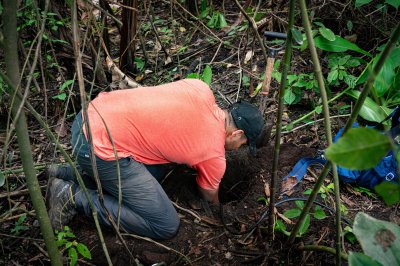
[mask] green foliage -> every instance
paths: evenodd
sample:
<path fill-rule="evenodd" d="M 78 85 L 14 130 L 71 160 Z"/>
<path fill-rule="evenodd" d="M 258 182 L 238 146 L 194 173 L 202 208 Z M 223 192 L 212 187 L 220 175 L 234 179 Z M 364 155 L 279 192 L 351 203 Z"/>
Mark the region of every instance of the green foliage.
<path fill-rule="evenodd" d="M 384 1 L 380 1 L 387 5 L 390 5 L 396 9 L 400 6 L 400 1 L 398 0 L 382 0 Z M 364 5 L 368 4 L 372 2 L 372 0 L 356 0 L 355 3 L 355 7 L 360 7 Z"/>
<path fill-rule="evenodd" d="M 137 57 L 135 57 L 134 60 L 136 67 L 139 71 L 142 71 L 144 69 L 145 63 L 143 60 Z"/>
<path fill-rule="evenodd" d="M 194 78 L 199 79 L 203 81 L 209 85 L 211 84 L 212 78 L 212 70 L 210 66 L 208 64 L 204 69 L 202 74 L 194 73 L 190 73 L 192 74 L 187 75 L 187 78 Z"/>
<path fill-rule="evenodd" d="M 349 259 L 349 265 L 354 266 L 366 266 L 364 265 L 373 266 L 380 266 L 381 264 L 374 260 L 370 257 L 362 253 L 356 252 L 351 252 L 350 250 Z"/>
<path fill-rule="evenodd" d="M 330 52 L 339 52 L 354 51 L 366 55 L 370 57 L 372 55 L 366 51 L 362 49 L 355 44 L 345 39 L 338 36 L 332 41 L 331 41 L 327 39 L 323 36 L 317 36 L 314 40 L 316 47 L 322 50 Z"/>
<path fill-rule="evenodd" d="M 393 223 L 376 219 L 360 211 L 356 216 L 354 221 L 353 230 L 365 254 L 364 256 L 360 256 L 356 255 L 354 259 L 350 257 L 350 265 L 371 265 L 369 264 L 358 264 L 364 262 L 369 262 L 365 256 L 369 256 L 373 262 L 374 260 L 382 265 L 400 265 L 400 227 Z"/>
<path fill-rule="evenodd" d="M 326 151 L 325 154 L 328 159 L 340 166 L 350 169 L 363 170 L 373 168 L 387 153 L 390 148 L 390 139 L 385 135 L 380 133 L 376 130 L 369 128 L 353 128 L 349 130 L 335 143 L 329 146 Z"/>
<path fill-rule="evenodd" d="M 228 25 L 223 14 L 220 12 L 212 9 L 212 7 L 207 7 L 206 1 L 202 1 L 201 6 L 201 12 L 200 16 L 202 19 L 206 19 L 208 20 L 207 25 L 209 28 L 221 29 L 227 26 L 229 26 Z"/>
<path fill-rule="evenodd" d="M 11 229 L 11 232 L 16 235 L 17 235 L 22 231 L 30 230 L 29 229 L 29 227 L 22 224 L 25 222 L 27 214 L 25 212 L 24 214 L 20 216 L 13 229 Z"/>
<path fill-rule="evenodd" d="M 392 110 L 384 106 L 382 106 L 378 104 L 373 100 L 369 97 L 366 97 L 366 98 L 362 107 L 359 113 L 360 116 L 364 119 L 368 121 L 374 122 L 378 122 L 378 123 L 384 120 L 392 111 Z M 358 99 L 361 93 L 358 91 L 353 90 L 346 93 L 356 99 Z"/>
<path fill-rule="evenodd" d="M 390 107 L 391 108 L 400 104 L 400 90 L 398 89 L 400 85 L 400 47 L 394 47 L 385 61 L 373 84 L 372 93 L 375 97 L 373 99 L 368 97 L 365 102 L 360 112 L 360 116 L 368 121 L 377 122 L 381 122 L 387 115 L 391 113 Z M 365 83 L 369 74 L 369 69 L 375 66 L 375 65 L 381 55 L 380 53 L 371 60 L 371 61 L 360 76 L 356 84 L 361 85 Z M 357 100 L 360 92 L 356 91 L 351 91 L 347 93 Z M 382 46 L 379 50 L 383 50 Z"/>
<path fill-rule="evenodd" d="M 356 82 L 357 78 L 349 73 L 349 69 L 357 67 L 361 64 L 361 58 L 339 53 L 333 53 L 328 55 L 328 65 L 330 70 L 328 75 L 327 80 L 330 85 L 336 86 L 340 86 L 340 82 L 343 81 L 347 84 L 348 87 L 353 88 L 356 86 Z"/>
<path fill-rule="evenodd" d="M 346 227 L 342 229 L 344 230 L 342 232 L 346 240 L 347 239 L 351 244 L 355 244 L 357 240 L 355 234 L 354 236 L 353 230 L 350 226 L 346 226 Z"/>
<path fill-rule="evenodd" d="M 334 189 L 334 183 L 330 183 L 329 185 L 325 186 L 326 185 L 321 185 L 320 190 L 319 188 L 318 194 L 320 194 L 320 197 L 325 200 L 327 196 L 329 193 L 333 193 Z M 308 189 L 302 193 L 305 195 L 310 195 L 312 191 L 312 189 Z"/>
<path fill-rule="evenodd" d="M 400 202 L 400 184 L 398 184 L 391 182 L 386 182 L 386 181 L 381 183 L 374 187 L 375 191 L 382 197 L 387 205 L 392 205 L 398 202 Z"/>
<path fill-rule="evenodd" d="M 68 87 L 73 85 L 74 81 L 75 80 L 66 80 L 61 86 L 59 89 L 59 94 L 52 97 L 53 99 L 57 99 L 63 101 L 65 100 L 67 95 L 65 91 L 66 87 L 67 89 Z"/>
<path fill-rule="evenodd" d="M 92 259 L 90 250 L 88 249 L 86 245 L 80 243 L 75 240 L 76 236 L 73 233 L 68 226 L 64 226 L 64 230 L 60 232 L 56 231 L 57 235 L 57 239 L 56 242 L 58 246 L 59 247 L 63 247 L 64 251 L 68 251 L 68 256 L 70 260 L 70 264 L 68 264 L 72 266 L 76 265 L 78 258 L 79 255 L 86 259 Z"/>
<path fill-rule="evenodd" d="M 296 206 L 297 207 L 292 209 L 286 210 L 283 214 L 286 218 L 291 219 L 299 217 L 304 207 L 304 202 L 302 201 L 295 201 Z M 311 218 L 311 214 L 307 214 L 301 225 L 298 233 L 296 237 L 300 237 L 304 235 L 307 231 L 310 225 Z M 326 213 L 322 210 L 320 206 L 316 206 L 314 207 L 314 211 L 315 212 L 311 213 L 315 219 L 320 220 L 326 218 Z M 286 226 L 282 221 L 278 219 L 275 225 L 275 230 L 289 236 L 290 232 L 287 230 Z"/>

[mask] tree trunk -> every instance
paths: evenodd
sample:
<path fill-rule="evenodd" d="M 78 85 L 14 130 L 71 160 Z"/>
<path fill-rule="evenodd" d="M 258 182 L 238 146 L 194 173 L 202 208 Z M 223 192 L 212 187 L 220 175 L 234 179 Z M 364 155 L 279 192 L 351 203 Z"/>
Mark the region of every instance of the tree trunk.
<path fill-rule="evenodd" d="M 62 261 L 60 253 L 56 245 L 54 235 L 43 199 L 38 181 L 36 175 L 29 138 L 27 124 L 24 110 L 18 111 L 22 103 L 20 97 L 15 97 L 11 107 L 14 120 L 13 122 L 16 128 L 17 139 L 24 171 L 26 176 L 26 181 L 32 202 L 48 251 L 49 256 L 53 265 L 62 265 Z M 4 1 L 3 21 L 4 43 L 6 70 L 11 86 L 14 91 L 18 90 L 19 76 L 20 74 L 17 47 L 17 18 L 16 14 L 18 1 Z"/>
<path fill-rule="evenodd" d="M 134 72 L 134 60 L 136 43 L 135 38 L 136 40 L 137 24 L 137 0 L 124 0 L 124 5 L 134 8 L 135 10 L 124 8 L 122 12 L 122 19 L 123 25 L 121 29 L 120 54 L 120 68 L 124 71 Z"/>

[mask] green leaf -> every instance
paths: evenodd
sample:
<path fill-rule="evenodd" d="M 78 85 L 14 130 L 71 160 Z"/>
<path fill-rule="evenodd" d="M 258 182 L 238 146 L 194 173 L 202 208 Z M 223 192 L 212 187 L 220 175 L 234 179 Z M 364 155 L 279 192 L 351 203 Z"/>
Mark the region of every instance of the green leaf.
<path fill-rule="evenodd" d="M 366 4 L 368 4 L 373 0 L 356 0 L 355 3 L 355 7 L 360 7 Z"/>
<path fill-rule="evenodd" d="M 203 81 L 209 85 L 211 84 L 212 76 L 212 70 L 210 66 L 208 65 L 207 65 L 204 70 L 203 75 Z"/>
<path fill-rule="evenodd" d="M 280 232 L 281 232 L 286 235 L 289 236 L 290 234 L 291 233 L 287 231 L 286 228 L 285 224 L 280 220 L 278 219 L 275 224 L 274 230 Z"/>
<path fill-rule="evenodd" d="M 64 92 L 62 93 L 61 93 L 57 95 L 52 97 L 53 99 L 57 99 L 63 101 L 66 99 L 66 93 Z"/>
<path fill-rule="evenodd" d="M 225 19 L 223 14 L 221 13 L 219 13 L 219 21 L 218 28 L 220 29 L 225 27 L 228 26 L 228 25 Z"/>
<path fill-rule="evenodd" d="M 326 214 L 323 210 L 319 209 L 321 210 L 315 210 L 314 213 L 314 217 L 319 220 L 321 220 L 325 218 L 326 218 L 327 215 Z"/>
<path fill-rule="evenodd" d="M 84 257 L 88 259 L 92 259 L 91 253 L 89 249 L 88 250 L 87 246 L 81 243 L 78 243 L 77 245 L 77 249 L 79 253 L 80 254 Z"/>
<path fill-rule="evenodd" d="M 330 29 L 325 27 L 321 27 L 320 29 L 319 27 L 319 31 L 322 36 L 329 41 L 334 41 L 336 38 L 335 34 Z"/>
<path fill-rule="evenodd" d="M 304 207 L 304 201 L 302 201 L 298 200 L 300 201 L 295 201 L 296 206 L 300 209 L 302 210 Z"/>
<path fill-rule="evenodd" d="M 289 105 L 295 102 L 296 98 L 296 95 L 291 91 L 293 90 L 288 89 L 286 91 L 285 89 L 284 98 L 285 102 Z"/>
<path fill-rule="evenodd" d="M 352 31 L 353 27 L 353 22 L 350 20 L 348 20 L 347 23 L 347 29 L 350 31 Z"/>
<path fill-rule="evenodd" d="M 0 174 L 0 187 L 2 187 L 4 185 L 5 181 L 5 177 L 1 171 Z"/>
<path fill-rule="evenodd" d="M 377 262 L 370 257 L 362 253 L 359 253 L 350 251 L 349 258 L 348 256 L 349 265 L 352 266 L 367 266 L 365 265 L 372 266 L 380 266 L 381 264 Z"/>
<path fill-rule="evenodd" d="M 361 128 L 353 128 L 349 130 L 335 143 L 328 147 L 325 154 L 328 159 L 341 166 L 350 169 L 363 170 L 373 168 L 387 153 L 390 147 L 390 141 L 386 135 L 380 133 L 376 130 L 368 128 Z"/>
<path fill-rule="evenodd" d="M 396 9 L 400 6 L 400 1 L 398 0 L 385 0 L 385 4 L 386 3 L 392 6 Z"/>
<path fill-rule="evenodd" d="M 307 214 L 304 219 L 299 229 L 298 236 L 301 236 L 306 233 L 310 225 L 310 219 L 311 219 L 309 214 Z"/>
<path fill-rule="evenodd" d="M 61 86 L 59 90 L 61 91 L 59 92 L 63 92 L 65 89 L 66 88 L 72 84 L 73 84 L 74 80 L 66 80 Z"/>
<path fill-rule="evenodd" d="M 328 82 L 331 83 L 339 78 L 338 77 L 339 72 L 337 68 L 335 68 L 335 69 L 329 72 L 327 79 Z"/>
<path fill-rule="evenodd" d="M 70 248 L 68 251 L 68 256 L 70 259 L 70 266 L 72 266 L 76 265 L 78 257 L 77 252 L 75 248 Z"/>
<path fill-rule="evenodd" d="M 284 216 L 290 219 L 293 218 L 299 217 L 301 213 L 301 210 L 296 208 L 297 209 L 292 209 L 288 210 L 283 213 Z"/>
<path fill-rule="evenodd" d="M 383 265 L 400 265 L 400 227 L 393 223 L 376 219 L 364 213 L 360 212 L 356 215 L 353 227 L 353 231 L 360 243 L 364 253 Z"/>
<path fill-rule="evenodd" d="M 303 36 L 301 32 L 297 29 L 296 28 L 292 28 L 292 35 L 294 40 L 298 45 L 302 45 L 303 43 Z"/>
<path fill-rule="evenodd" d="M 325 38 L 321 36 L 319 36 L 314 39 L 316 47 L 317 47 L 322 50 L 330 52 L 344 52 L 350 50 L 361 53 L 370 57 L 372 56 L 366 51 L 360 48 L 355 44 L 345 39 L 338 36 L 337 35 L 334 41 L 330 41 Z"/>
<path fill-rule="evenodd" d="M 391 110 L 385 107 L 381 106 L 380 106 L 374 102 L 371 98 L 367 97 L 366 98 L 362 107 L 360 111 L 359 115 L 366 120 L 374 122 L 378 122 L 378 123 L 384 120 L 391 112 Z M 351 96 L 357 100 L 361 92 L 353 90 L 346 93 Z"/>
<path fill-rule="evenodd" d="M 400 64 L 400 48 L 396 47 L 391 52 L 381 69 L 376 78 L 374 82 L 374 89 L 375 89 L 378 96 L 378 97 L 382 97 L 390 88 L 393 83 L 394 83 L 396 75 L 396 70 L 397 68 Z M 373 66 L 375 65 L 381 55 L 380 54 L 374 58 L 374 62 Z"/>
<path fill-rule="evenodd" d="M 392 182 L 388 182 L 386 181 L 381 183 L 374 187 L 375 191 L 382 197 L 387 205 L 392 205 L 398 202 L 400 202 L 400 185 Z"/>

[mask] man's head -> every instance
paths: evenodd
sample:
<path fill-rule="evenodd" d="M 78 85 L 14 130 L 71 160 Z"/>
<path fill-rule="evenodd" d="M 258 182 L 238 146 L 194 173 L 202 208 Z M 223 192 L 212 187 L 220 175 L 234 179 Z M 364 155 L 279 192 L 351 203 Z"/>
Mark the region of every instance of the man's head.
<path fill-rule="evenodd" d="M 237 149 L 242 145 L 247 143 L 249 146 L 251 154 L 254 155 L 256 154 L 256 147 L 259 142 L 262 141 L 264 125 L 264 121 L 261 113 L 258 108 L 251 104 L 244 101 L 240 101 L 231 105 L 228 110 L 228 119 L 227 134 L 225 146 L 226 150 L 233 150 Z"/>

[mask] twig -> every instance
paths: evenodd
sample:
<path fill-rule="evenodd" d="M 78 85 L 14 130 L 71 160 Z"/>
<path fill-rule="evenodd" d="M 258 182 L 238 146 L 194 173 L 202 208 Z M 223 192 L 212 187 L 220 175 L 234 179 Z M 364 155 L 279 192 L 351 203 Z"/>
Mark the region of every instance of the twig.
<path fill-rule="evenodd" d="M 11 238 L 26 240 L 36 241 L 40 242 L 44 242 L 44 240 L 42 239 L 38 239 L 22 236 L 17 236 L 11 235 L 0 233 L 0 236 Z"/>
<path fill-rule="evenodd" d="M 194 217 L 198 220 L 200 221 L 202 220 L 200 216 L 194 212 L 190 210 L 184 208 L 180 206 L 174 202 L 171 203 L 177 208 L 183 211 L 188 213 Z"/>
<path fill-rule="evenodd" d="M 170 56 L 166 49 L 163 45 L 160 38 L 157 30 L 153 22 L 154 14 L 153 7 L 150 6 L 149 8 L 150 14 L 150 18 L 149 20 L 155 35 L 157 40 L 159 43 L 162 49 L 166 56 L 166 58 L 169 58 Z"/>
<path fill-rule="evenodd" d="M 286 134 L 290 133 L 307 126 L 318 123 L 319 122 L 324 121 L 324 118 L 319 119 L 314 121 L 311 121 L 297 127 L 292 129 L 292 130 L 282 132 L 282 134 Z M 351 115 L 349 114 L 346 114 L 342 115 L 330 116 L 330 119 L 343 117 L 347 117 Z"/>
<path fill-rule="evenodd" d="M 29 194 L 29 190 L 28 189 L 24 189 L 24 190 L 8 192 L 0 194 L 0 199 L 3 198 L 5 198 L 9 196 L 11 197 L 12 196 L 24 195 Z M 46 185 L 44 185 L 39 187 L 42 189 L 46 188 Z"/>
<path fill-rule="evenodd" d="M 144 240 L 151 243 L 156 244 L 156 245 L 161 247 L 169 251 L 171 251 L 177 254 L 183 258 L 191 265 L 192 265 L 192 263 L 188 257 L 180 252 L 167 246 L 156 241 L 147 237 L 143 237 L 138 235 L 132 234 L 124 233 L 121 235 L 125 236 L 129 236 L 137 239 Z"/>

